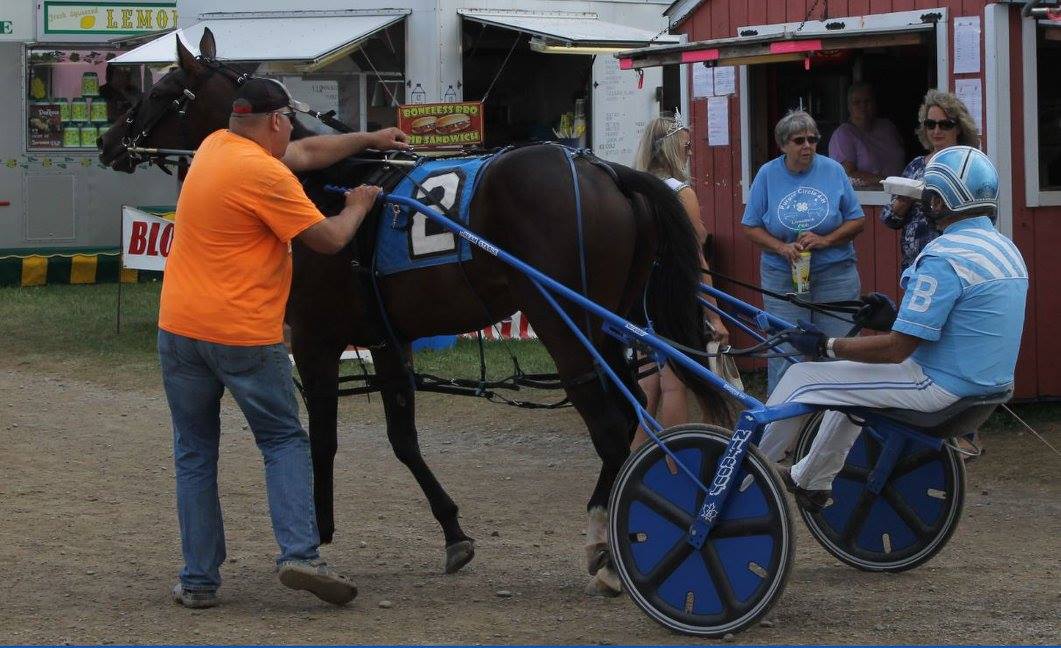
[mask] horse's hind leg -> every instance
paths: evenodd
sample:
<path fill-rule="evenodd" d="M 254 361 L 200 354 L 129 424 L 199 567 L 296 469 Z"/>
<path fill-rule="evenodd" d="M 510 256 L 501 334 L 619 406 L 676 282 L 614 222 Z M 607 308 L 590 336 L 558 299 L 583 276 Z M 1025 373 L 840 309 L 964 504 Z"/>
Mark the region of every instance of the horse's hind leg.
<path fill-rule="evenodd" d="M 629 403 L 613 383 L 594 377 L 592 380 L 568 389 L 569 396 L 587 425 L 595 448 L 603 463 L 595 487 L 587 506 L 588 522 L 586 546 L 587 568 L 593 577 L 586 587 L 587 593 L 598 595 L 617 595 L 621 590 L 620 581 L 612 566 L 608 545 L 608 503 L 612 488 L 624 461 L 629 453 L 629 443 L 636 425 L 636 418 Z M 640 397 L 640 390 L 623 365 L 618 344 L 610 341 L 605 343 L 603 355 L 634 395 Z"/>
<path fill-rule="evenodd" d="M 387 348 L 373 351 L 376 374 L 381 383 L 381 392 L 387 423 L 387 435 L 395 455 L 411 472 L 427 498 L 432 512 L 444 532 L 446 551 L 444 573 L 455 573 L 474 558 L 474 540 L 465 535 L 458 521 L 458 508 L 438 481 L 423 458 L 418 443 L 415 421 L 415 393 L 410 384 L 408 370 L 402 365 L 399 355 Z"/>

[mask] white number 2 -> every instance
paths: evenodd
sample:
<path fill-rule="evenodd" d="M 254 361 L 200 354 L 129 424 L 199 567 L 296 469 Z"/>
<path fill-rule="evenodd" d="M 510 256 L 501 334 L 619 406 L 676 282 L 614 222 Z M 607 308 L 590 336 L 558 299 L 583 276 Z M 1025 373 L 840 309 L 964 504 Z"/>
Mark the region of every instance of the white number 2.
<path fill-rule="evenodd" d="M 429 227 L 427 216 L 418 212 L 414 216 L 410 232 L 411 254 L 413 258 L 426 255 L 433 255 L 454 250 L 456 246 L 454 235 L 436 224 Z M 425 191 L 436 195 L 441 189 L 441 196 L 437 201 L 447 210 L 451 210 L 457 201 L 461 178 L 456 172 L 425 178 L 415 198 L 422 200 L 426 197 Z"/>
<path fill-rule="evenodd" d="M 909 309 L 916 312 L 926 312 L 929 308 L 934 294 L 938 286 L 938 282 L 934 277 L 927 275 L 918 275 L 916 283 L 912 290 L 911 297 L 908 304 Z"/>

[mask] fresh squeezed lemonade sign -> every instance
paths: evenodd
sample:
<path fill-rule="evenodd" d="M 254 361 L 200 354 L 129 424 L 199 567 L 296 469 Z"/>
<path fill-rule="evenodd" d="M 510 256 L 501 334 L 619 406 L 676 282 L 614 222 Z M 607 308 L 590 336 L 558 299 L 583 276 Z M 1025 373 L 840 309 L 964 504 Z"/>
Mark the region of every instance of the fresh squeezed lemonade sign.
<path fill-rule="evenodd" d="M 415 147 L 422 148 L 451 147 L 483 144 L 483 119 L 482 102 L 451 102 L 445 103 L 411 104 L 398 106 L 398 127 L 408 134 L 410 144 Z"/>
<path fill-rule="evenodd" d="M 175 2 L 133 4 L 74 2 L 45 0 L 44 5 L 44 33 L 55 34 L 102 33 L 125 34 L 158 31 L 177 27 L 178 15 Z"/>

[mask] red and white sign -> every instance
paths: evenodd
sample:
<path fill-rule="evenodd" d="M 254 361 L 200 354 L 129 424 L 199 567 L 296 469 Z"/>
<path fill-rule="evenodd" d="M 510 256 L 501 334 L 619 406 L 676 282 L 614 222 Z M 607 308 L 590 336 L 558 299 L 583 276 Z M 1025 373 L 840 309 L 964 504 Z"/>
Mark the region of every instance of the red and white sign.
<path fill-rule="evenodd" d="M 123 267 L 131 269 L 161 271 L 165 269 L 166 261 L 171 248 L 173 235 L 173 222 L 129 206 L 122 206 L 122 259 Z"/>
<path fill-rule="evenodd" d="M 485 340 L 512 339 L 538 339 L 530 325 L 527 318 L 523 316 L 521 311 L 517 311 L 512 316 L 481 330 Z M 463 337 L 476 338 L 476 332 L 471 332 L 463 335 Z"/>

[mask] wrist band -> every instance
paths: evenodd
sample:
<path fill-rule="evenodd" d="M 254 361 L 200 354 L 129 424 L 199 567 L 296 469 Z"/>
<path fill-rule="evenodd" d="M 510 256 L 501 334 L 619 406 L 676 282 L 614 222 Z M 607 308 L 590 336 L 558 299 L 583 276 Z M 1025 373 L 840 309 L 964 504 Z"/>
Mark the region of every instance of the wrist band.
<path fill-rule="evenodd" d="M 837 338 L 828 338 L 826 342 L 825 355 L 828 358 L 832 359 L 836 358 L 834 348 L 834 344 Z"/>

